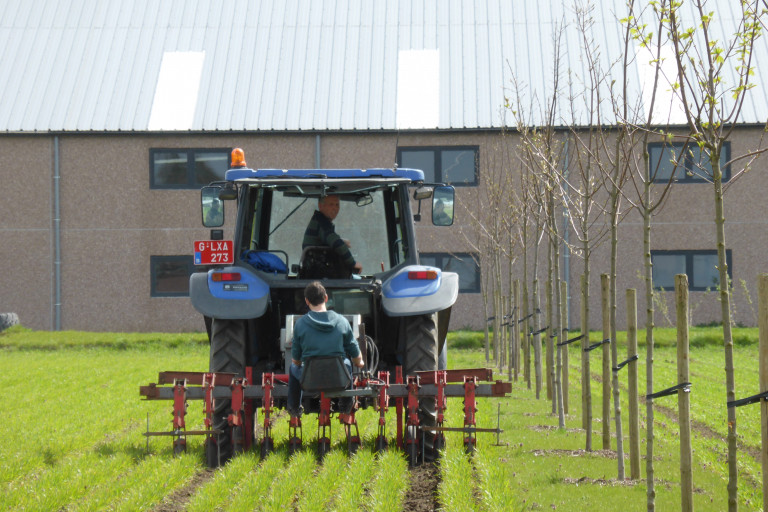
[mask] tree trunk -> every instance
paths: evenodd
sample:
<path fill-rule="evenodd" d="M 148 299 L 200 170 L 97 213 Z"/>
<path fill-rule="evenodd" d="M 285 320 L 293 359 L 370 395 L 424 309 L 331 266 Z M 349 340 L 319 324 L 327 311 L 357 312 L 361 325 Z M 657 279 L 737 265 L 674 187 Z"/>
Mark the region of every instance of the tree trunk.
<path fill-rule="evenodd" d="M 654 315 L 651 246 L 651 225 L 650 194 L 651 184 L 650 179 L 645 179 L 644 186 L 643 235 L 646 322 L 646 395 L 653 394 L 654 331 Z M 653 460 L 654 454 L 654 418 L 653 399 L 646 399 L 646 488 L 647 510 L 651 512 L 655 510 L 655 499 L 654 466 Z M 645 168 L 649 168 L 647 149 L 644 154 Z"/>
<path fill-rule="evenodd" d="M 543 381 L 542 371 L 541 336 L 539 332 L 541 326 L 540 303 L 538 275 L 538 259 L 539 246 L 538 239 L 534 249 L 534 256 L 532 289 L 533 311 L 533 329 L 536 333 L 533 337 L 534 362 L 535 372 L 535 388 L 536 398 L 540 399 Z M 535 231 L 540 233 L 540 227 L 537 222 Z"/>
<path fill-rule="evenodd" d="M 542 372 L 541 336 L 540 329 L 540 315 L 535 313 L 540 310 L 540 307 L 538 289 L 538 279 L 533 279 L 533 303 L 534 307 L 533 328 L 535 333 L 533 336 L 534 362 L 535 372 L 535 387 L 536 399 L 540 398 L 543 383 Z"/>
<path fill-rule="evenodd" d="M 546 350 L 546 375 L 547 399 L 552 401 L 552 414 L 556 414 L 556 407 L 555 394 L 553 390 L 554 384 L 554 364 L 553 339 L 552 334 L 554 333 L 553 300 L 553 290 L 552 283 L 554 278 L 552 256 L 552 241 L 550 240 L 548 251 L 548 274 L 549 278 L 546 283 L 545 289 L 546 293 L 546 332 L 545 344 Z"/>
<path fill-rule="evenodd" d="M 615 317 L 617 309 L 616 298 L 616 277 L 618 236 L 617 235 L 618 209 L 618 190 L 614 189 L 613 207 L 611 229 L 611 252 L 609 292 L 610 327 L 611 368 L 616 368 L 618 364 L 618 343 L 616 337 L 616 324 Z M 618 371 L 612 371 L 612 388 L 614 403 L 614 412 L 616 435 L 617 469 L 617 477 L 619 481 L 625 480 L 625 470 L 620 395 Z"/>
<path fill-rule="evenodd" d="M 527 385 L 527 390 L 532 388 L 531 376 L 530 331 L 530 320 L 529 316 L 530 312 L 529 301 L 529 295 L 527 277 L 527 273 L 524 272 L 523 289 L 523 296 L 522 300 L 523 308 L 522 314 L 524 319 L 522 325 L 517 328 L 522 328 L 522 334 L 521 338 L 523 353 L 523 375 Z"/>
<path fill-rule="evenodd" d="M 710 161 L 712 166 L 715 196 L 715 220 L 721 309 L 725 357 L 726 387 L 726 401 L 735 401 L 735 384 L 733 354 L 733 345 L 730 297 L 730 284 L 727 265 L 726 254 L 724 206 L 722 183 L 722 172 L 720 166 L 720 145 L 710 154 Z M 728 489 L 728 495 L 729 511 L 738 511 L 737 425 L 735 408 L 727 408 L 727 419 L 729 428 L 727 437 L 729 474 Z"/>
<path fill-rule="evenodd" d="M 482 295 L 483 303 L 483 308 L 485 315 L 483 319 L 484 327 L 484 339 L 485 359 L 487 365 L 489 362 L 489 337 L 488 318 L 489 314 L 488 307 L 488 286 L 487 282 L 490 280 L 483 279 L 483 283 L 484 283 Z"/>
<path fill-rule="evenodd" d="M 585 268 L 585 273 L 581 277 L 581 327 L 582 341 L 581 345 L 582 363 L 582 419 L 583 425 L 586 435 L 586 443 L 585 450 L 589 452 L 592 451 L 592 403 L 590 373 L 590 362 L 588 349 L 590 342 L 588 323 L 589 313 L 589 284 L 588 280 L 589 276 Z"/>
<path fill-rule="evenodd" d="M 693 505 L 692 458 L 690 412 L 690 393 L 679 389 L 678 394 L 678 418 L 679 428 L 681 491 L 681 512 L 693 512 Z M 689 321 L 688 280 L 686 274 L 677 274 L 675 280 L 677 339 L 677 383 L 689 382 Z"/>
<path fill-rule="evenodd" d="M 509 359 L 510 361 L 508 380 L 512 380 L 513 376 L 516 383 L 519 379 L 520 361 L 520 327 L 518 322 L 520 315 L 520 280 L 514 280 L 512 288 L 513 290 L 513 299 L 514 303 L 509 321 L 510 323 L 512 340 L 511 338 Z"/>

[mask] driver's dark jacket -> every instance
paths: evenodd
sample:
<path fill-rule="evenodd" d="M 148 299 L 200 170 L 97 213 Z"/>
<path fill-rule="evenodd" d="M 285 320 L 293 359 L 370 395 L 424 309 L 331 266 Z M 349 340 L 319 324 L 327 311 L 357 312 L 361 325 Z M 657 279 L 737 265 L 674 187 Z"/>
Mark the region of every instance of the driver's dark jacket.
<path fill-rule="evenodd" d="M 304 237 L 302 245 L 302 249 L 311 246 L 324 246 L 331 247 L 341 260 L 345 266 L 351 269 L 355 266 L 356 262 L 346 243 L 335 232 L 335 225 L 323 214 L 316 209 L 305 231 Z"/>

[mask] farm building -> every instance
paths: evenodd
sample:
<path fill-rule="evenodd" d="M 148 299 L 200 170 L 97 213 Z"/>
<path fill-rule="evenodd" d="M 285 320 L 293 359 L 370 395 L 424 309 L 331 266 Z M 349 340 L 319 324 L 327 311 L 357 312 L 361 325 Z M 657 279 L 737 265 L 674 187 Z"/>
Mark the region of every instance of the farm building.
<path fill-rule="evenodd" d="M 461 290 L 451 326 L 481 328 L 486 317 L 482 289 L 490 277 L 488 256 L 477 225 L 489 205 L 484 199 L 500 181 L 493 176 L 512 176 L 503 188 L 512 210 L 521 166 L 518 104 L 527 106 L 525 125 L 544 126 L 549 98 L 561 97 L 550 124 L 571 153 L 577 145 L 568 127 L 585 134 L 593 125 L 616 126 L 618 118 L 608 111 L 596 119 L 585 96 L 573 92 L 589 81 L 583 39 L 589 39 L 598 66 L 618 78 L 627 9 L 624 0 L 585 2 L 524 0 L 359 2 L 339 0 L 240 1 L 78 0 L 0 1 L 0 169 L 4 191 L 0 231 L 0 311 L 13 311 L 30 328 L 107 331 L 196 331 L 205 327 L 187 298 L 189 273 L 193 271 L 192 242 L 210 236 L 200 222 L 199 187 L 223 176 L 231 148 L 242 147 L 252 168 L 326 168 L 402 166 L 423 168 L 430 180 L 453 183 L 457 190 L 457 222 L 446 231 L 424 222 L 417 227 L 422 261 L 460 272 Z M 719 306 L 713 289 L 715 238 L 712 185 L 688 168 L 681 174 L 653 219 L 652 253 L 658 287 L 668 288 L 673 274 L 686 271 L 691 282 L 694 324 L 718 320 Z M 728 185 L 726 208 L 729 269 L 734 288 L 734 316 L 739 323 L 755 324 L 756 276 L 765 270 L 768 230 L 760 199 L 768 188 L 764 156 L 727 164 L 726 177 L 737 176 L 746 161 L 752 170 Z M 759 149 L 768 112 L 764 84 L 768 83 L 768 44 L 758 39 L 756 76 L 722 160 Z M 642 288 L 642 220 L 627 197 L 619 230 L 618 288 Z M 583 266 L 574 235 L 566 228 L 562 245 L 563 277 L 569 282 L 570 321 L 578 323 L 578 285 Z M 634 111 L 648 113 L 648 60 L 632 45 L 633 62 L 626 67 Z M 658 123 L 679 134 L 687 130 L 668 87 Z M 734 3 L 722 0 L 715 9 L 721 34 L 733 34 L 738 28 Z M 599 291 L 599 273 L 608 272 L 607 243 L 593 253 L 592 288 Z M 513 277 L 523 279 L 521 248 L 511 245 Z M 658 158 L 667 148 L 654 139 L 648 149 Z M 590 306 L 598 312 L 600 297 L 593 292 Z M 504 207 L 490 217 L 511 217 Z M 546 268 L 546 248 L 541 245 L 540 260 Z M 577 160 L 564 158 L 563 172 Z"/>

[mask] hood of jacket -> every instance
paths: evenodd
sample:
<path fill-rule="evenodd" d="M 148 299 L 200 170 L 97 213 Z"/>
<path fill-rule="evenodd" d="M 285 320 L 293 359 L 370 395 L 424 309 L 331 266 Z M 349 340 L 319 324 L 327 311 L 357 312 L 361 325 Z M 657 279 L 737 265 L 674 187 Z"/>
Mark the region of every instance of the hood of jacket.
<path fill-rule="evenodd" d="M 307 320 L 306 321 L 313 327 L 319 331 L 326 332 L 331 332 L 334 328 L 334 324 L 330 318 L 329 312 L 320 312 L 310 311 L 306 316 Z"/>

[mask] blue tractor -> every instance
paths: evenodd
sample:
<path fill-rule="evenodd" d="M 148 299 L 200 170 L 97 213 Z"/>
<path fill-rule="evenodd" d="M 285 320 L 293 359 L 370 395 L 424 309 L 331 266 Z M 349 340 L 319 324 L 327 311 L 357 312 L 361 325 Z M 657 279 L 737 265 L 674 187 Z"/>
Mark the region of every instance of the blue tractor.
<path fill-rule="evenodd" d="M 451 310 L 459 291 L 458 274 L 420 264 L 413 222 L 421 220 L 422 201 L 431 201 L 432 224 L 449 227 L 453 222 L 454 188 L 441 184 L 425 183 L 423 171 L 414 169 L 248 169 L 241 150 L 236 149 L 224 180 L 202 188 L 201 196 L 203 225 L 211 229 L 211 240 L 195 241 L 195 263 L 208 269 L 190 276 L 190 298 L 196 310 L 204 316 L 210 340 L 210 372 L 247 375 L 256 382 L 266 373 L 288 373 L 293 322 L 307 311 L 302 295 L 306 284 L 319 279 L 327 289 L 330 307 L 350 320 L 370 373 L 402 367 L 404 374 L 444 369 L 444 346 Z M 306 230 L 321 198 L 337 196 L 340 206 L 334 225 L 362 270 L 357 273 L 342 261 L 333 247 L 315 246 L 302 247 Z M 207 447 L 209 465 L 214 466 L 230 457 L 238 448 L 237 434 L 228 423 L 230 400 L 216 400 L 212 428 L 224 433 Z M 233 238 L 224 237 L 225 203 L 236 200 L 237 214 Z M 420 424 L 435 425 L 435 400 L 423 400 L 419 408 Z M 286 407 L 284 401 L 278 400 L 277 407 Z"/>

